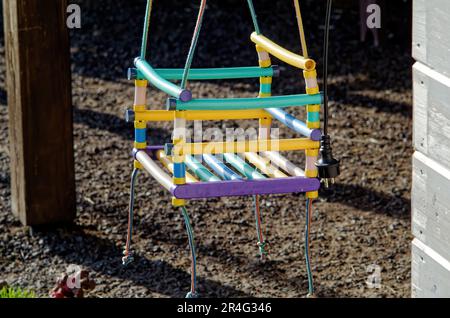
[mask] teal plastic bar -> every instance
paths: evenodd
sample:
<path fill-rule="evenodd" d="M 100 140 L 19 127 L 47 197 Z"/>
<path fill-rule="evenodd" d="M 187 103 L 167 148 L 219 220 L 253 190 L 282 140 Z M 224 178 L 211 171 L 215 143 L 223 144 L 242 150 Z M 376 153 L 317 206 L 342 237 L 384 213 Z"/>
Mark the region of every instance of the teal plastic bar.
<path fill-rule="evenodd" d="M 267 77 L 272 77 L 277 76 L 279 72 L 277 66 L 272 66 L 267 68 L 255 67 L 246 67 L 224 68 L 214 68 L 192 69 L 190 71 L 188 79 L 191 80 L 209 80 L 232 79 L 252 78 Z M 155 69 L 156 73 L 163 78 L 167 80 L 181 80 L 183 75 L 183 69 Z"/>
<path fill-rule="evenodd" d="M 139 72 L 139 74 L 149 81 L 153 85 L 167 94 L 176 98 L 183 102 L 189 102 L 192 98 L 192 94 L 189 90 L 183 89 L 176 85 L 168 81 L 163 78 L 144 60 L 140 58 L 135 58 L 135 65 Z"/>
<path fill-rule="evenodd" d="M 261 174 L 254 168 L 248 164 L 241 158 L 237 155 L 232 153 L 225 153 L 224 156 L 225 160 L 241 173 L 248 179 L 266 179 L 266 177 Z"/>
<path fill-rule="evenodd" d="M 312 95 L 304 94 L 294 95 L 276 96 L 260 98 L 236 98 L 214 99 L 194 99 L 188 102 L 184 102 L 174 99 L 168 99 L 168 108 L 172 110 L 238 110 L 253 109 L 276 108 L 322 104 L 322 94 L 316 94 Z"/>
<path fill-rule="evenodd" d="M 213 174 L 205 167 L 194 157 L 190 155 L 187 155 L 185 159 L 186 164 L 190 170 L 192 170 L 197 177 L 201 179 L 201 181 L 211 182 L 214 181 L 220 181 L 220 178 L 219 178 Z"/>

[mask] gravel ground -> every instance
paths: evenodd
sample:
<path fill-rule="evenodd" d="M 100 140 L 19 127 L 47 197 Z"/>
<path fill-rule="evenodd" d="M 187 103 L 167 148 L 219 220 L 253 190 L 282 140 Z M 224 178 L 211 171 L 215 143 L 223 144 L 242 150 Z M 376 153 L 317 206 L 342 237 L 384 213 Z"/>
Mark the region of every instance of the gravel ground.
<path fill-rule="evenodd" d="M 123 121 L 123 110 L 132 104 L 133 87 L 123 76 L 138 51 L 141 23 L 134 23 L 143 16 L 144 1 L 98 1 L 78 1 L 82 6 L 83 28 L 72 32 L 74 127 L 77 194 L 77 217 L 73 226 L 56 229 L 31 231 L 21 226 L 11 213 L 8 137 L 8 110 L 6 106 L 4 47 L 0 47 L 0 280 L 16 286 L 34 289 L 41 296 L 46 296 L 60 273 L 70 264 L 81 265 L 90 270 L 97 283 L 90 297 L 183 297 L 189 286 L 189 252 L 181 214 L 170 206 L 170 196 L 144 173 L 138 179 L 134 248 L 137 255 L 135 263 L 125 270 L 121 267 L 121 252 L 125 241 L 127 214 L 128 186 L 131 168 L 132 127 Z M 334 154 L 342 160 L 342 173 L 334 190 L 324 193 L 314 206 L 312 237 L 312 260 L 317 292 L 319 297 L 410 297 L 410 242 L 411 130 L 411 57 L 404 25 L 398 30 L 383 31 L 387 39 L 380 49 L 358 43 L 357 3 L 334 12 L 331 51 L 331 130 L 334 135 Z M 198 245 L 199 290 L 204 297 L 259 296 L 302 297 L 308 292 L 303 251 L 303 231 L 305 220 L 304 195 L 265 196 L 262 201 L 266 234 L 271 243 L 271 259 L 261 264 L 258 257 L 250 198 L 200 200 L 188 204 Z M 206 15 L 204 28 L 194 66 L 223 66 L 256 64 L 254 48 L 247 38 L 251 31 L 251 21 L 242 1 L 232 1 L 227 6 L 211 3 Z M 157 66 L 181 67 L 185 58 L 198 5 L 182 5 L 182 1 L 169 0 L 157 2 L 148 58 Z M 287 1 L 256 1 L 263 32 L 293 50 L 299 48 L 291 3 Z M 211 83 L 192 83 L 191 88 L 198 97 L 253 96 L 258 89 L 255 81 L 226 81 Z M 323 31 L 318 26 L 324 20 L 324 7 L 308 1 L 303 9 L 311 11 L 306 22 L 311 55 L 320 61 Z M 274 91 L 280 95 L 304 90 L 298 72 L 282 67 L 282 77 L 275 80 Z M 160 144 L 169 140 L 172 126 L 158 123 L 150 128 L 150 142 Z M 370 264 L 381 266 L 381 288 L 369 288 L 366 281 Z M 162 108 L 166 96 L 151 88 L 152 109 Z M 225 123 L 209 123 L 219 127 L 238 127 L 238 123 Z M 288 158 L 301 163 L 303 154 L 291 153 Z M 255 122 L 240 122 L 243 128 L 254 126 Z M 282 137 L 293 137 L 291 132 L 283 130 Z"/>

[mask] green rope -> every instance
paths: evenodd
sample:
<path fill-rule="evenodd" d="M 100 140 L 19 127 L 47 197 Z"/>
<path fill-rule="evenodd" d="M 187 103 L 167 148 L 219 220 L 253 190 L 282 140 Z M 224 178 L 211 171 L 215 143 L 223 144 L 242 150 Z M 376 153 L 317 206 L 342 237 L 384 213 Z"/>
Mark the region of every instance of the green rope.
<path fill-rule="evenodd" d="M 126 266 L 131 263 L 134 259 L 131 250 L 131 246 L 133 230 L 134 212 L 134 208 L 135 188 L 136 180 L 139 170 L 140 169 L 133 169 L 132 176 L 131 174 L 130 189 L 129 214 L 128 217 L 128 228 L 126 246 L 124 252 L 124 256 L 122 260 L 123 265 Z"/>
<path fill-rule="evenodd" d="M 187 58 L 184 70 L 181 84 L 181 88 L 185 90 L 187 83 L 187 81 L 192 63 L 195 52 L 197 46 L 200 33 L 202 25 L 204 13 L 206 6 L 206 4 L 207 0 L 201 0 L 201 2 L 198 16 L 196 25 Z"/>
<path fill-rule="evenodd" d="M 261 222 L 260 213 L 258 205 L 259 196 L 254 194 L 253 198 L 253 202 L 254 212 L 256 227 L 258 242 L 259 252 L 261 256 L 262 257 L 267 256 L 268 252 L 266 248 L 269 244 L 263 239 L 262 235 Z"/>
<path fill-rule="evenodd" d="M 197 289 L 197 284 L 196 261 L 196 256 L 194 236 L 193 233 L 189 216 L 187 211 L 185 207 L 181 207 L 181 208 L 184 219 L 185 224 L 187 233 L 188 235 L 188 239 L 191 252 L 192 269 L 191 276 L 191 291 L 187 294 L 186 298 L 193 298 L 197 297 L 196 291 Z"/>
<path fill-rule="evenodd" d="M 266 241 L 262 242 L 258 242 L 259 252 L 260 250 L 260 255 L 268 256 L 266 255 L 268 255 L 268 251 L 266 250 L 266 246 L 268 246 L 268 242 L 264 242 Z"/>
<path fill-rule="evenodd" d="M 141 53 L 140 55 L 141 59 L 145 60 L 147 47 L 149 29 L 150 25 L 151 14 L 153 5 L 153 0 L 148 0 L 147 3 L 146 11 L 145 16 L 145 20 L 143 33 L 142 40 Z"/>
<path fill-rule="evenodd" d="M 308 281 L 308 288 L 309 292 L 308 295 L 310 296 L 314 295 L 314 290 L 313 277 L 309 255 L 310 233 L 310 221 L 309 223 L 310 218 L 312 203 L 311 199 L 307 199 L 306 208 L 306 215 L 305 236 L 305 256 L 307 273 Z"/>
<path fill-rule="evenodd" d="M 256 34 L 261 34 L 260 30 L 256 13 L 252 0 L 247 0 L 249 7 L 250 11 L 254 26 Z"/>

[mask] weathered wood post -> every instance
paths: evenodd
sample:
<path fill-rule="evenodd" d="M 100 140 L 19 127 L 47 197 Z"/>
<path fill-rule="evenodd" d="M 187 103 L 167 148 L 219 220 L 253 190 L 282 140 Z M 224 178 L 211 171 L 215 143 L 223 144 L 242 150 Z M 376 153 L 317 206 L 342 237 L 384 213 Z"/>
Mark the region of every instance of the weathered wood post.
<path fill-rule="evenodd" d="M 413 158 L 412 221 L 412 228 L 415 239 L 412 244 L 412 297 L 450 297 L 450 40 L 448 24 L 450 19 L 450 0 L 413 0 L 413 55 L 417 62 L 414 66 L 414 146 L 416 151 Z"/>
<path fill-rule="evenodd" d="M 23 224 L 33 226 L 55 223 L 63 223 L 72 221 L 75 215 L 75 194 L 71 94 L 70 51 L 68 30 L 66 26 L 66 0 L 3 0 L 7 74 L 7 89 L 9 112 L 9 125 L 11 168 L 12 208 L 14 214 L 18 216 Z"/>

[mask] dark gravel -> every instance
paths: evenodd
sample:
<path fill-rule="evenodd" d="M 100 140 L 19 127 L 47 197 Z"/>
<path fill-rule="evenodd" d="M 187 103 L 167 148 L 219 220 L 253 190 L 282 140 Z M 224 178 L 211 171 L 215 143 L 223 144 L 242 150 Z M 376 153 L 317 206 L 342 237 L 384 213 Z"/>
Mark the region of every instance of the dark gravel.
<path fill-rule="evenodd" d="M 57 229 L 31 231 L 21 226 L 11 213 L 8 137 L 8 110 L 6 106 L 4 47 L 0 49 L 0 281 L 34 290 L 45 297 L 59 275 L 70 264 L 78 264 L 89 269 L 98 284 L 91 297 L 183 297 L 189 286 L 189 260 L 187 241 L 180 213 L 170 206 L 170 196 L 144 173 L 139 176 L 134 245 L 137 261 L 126 270 L 121 268 L 121 252 L 125 241 L 127 214 L 128 186 L 131 169 L 132 128 L 122 118 L 123 110 L 132 104 L 133 87 L 123 76 L 138 52 L 144 1 L 81 1 L 83 29 L 72 32 L 74 126 L 77 193 L 77 216 L 74 226 Z M 334 190 L 324 194 L 314 207 L 312 235 L 312 261 L 318 295 L 322 297 L 410 297 L 410 242 L 411 130 L 411 58 L 405 32 L 409 26 L 400 24 L 400 29 L 383 30 L 386 39 L 380 49 L 359 43 L 357 1 L 334 12 L 331 51 L 331 129 L 334 135 L 334 152 L 342 161 L 342 173 Z M 270 260 L 262 264 L 258 259 L 250 198 L 202 200 L 189 204 L 198 244 L 200 293 L 205 297 L 255 296 L 302 297 L 308 292 L 303 251 L 304 195 L 265 196 L 261 205 L 265 218 L 264 226 L 272 247 Z M 248 38 L 251 31 L 251 21 L 242 1 L 231 1 L 226 5 L 212 2 L 207 12 L 195 66 L 223 66 L 256 64 L 255 52 Z M 182 67 L 187 50 L 198 6 L 179 1 L 157 1 L 148 57 L 158 66 Z M 294 17 L 290 1 L 256 1 L 264 33 L 294 50 L 298 48 Z M 254 81 L 226 81 L 217 83 L 191 83 L 192 90 L 199 96 L 253 96 L 258 86 Z M 318 60 L 321 55 L 324 6 L 309 0 L 303 7 L 311 12 L 306 22 L 311 53 Z M 275 93 L 288 94 L 304 90 L 298 72 L 282 68 L 282 77 L 275 80 Z M 150 142 L 160 144 L 170 139 L 171 125 L 157 124 L 150 128 Z M 367 287 L 368 268 L 372 263 L 381 267 L 382 288 L 375 289 Z M 162 108 L 166 96 L 151 88 L 152 109 Z M 291 153 L 290 159 L 301 162 L 302 154 Z M 243 127 L 255 126 L 256 122 L 243 122 Z M 283 130 L 283 137 L 294 136 L 291 132 Z M 238 123 L 225 123 L 229 126 L 237 127 Z"/>

